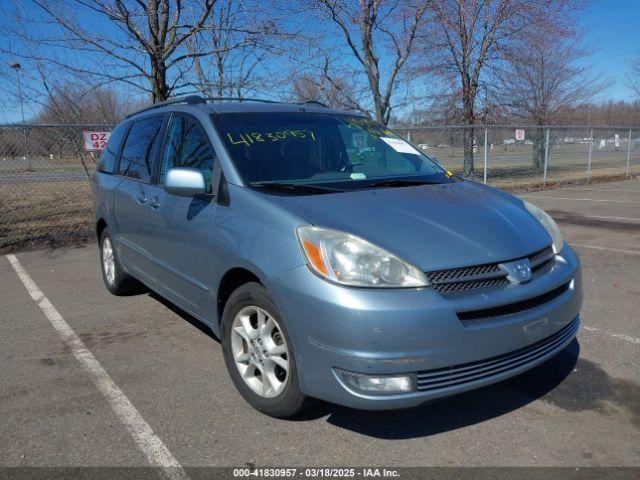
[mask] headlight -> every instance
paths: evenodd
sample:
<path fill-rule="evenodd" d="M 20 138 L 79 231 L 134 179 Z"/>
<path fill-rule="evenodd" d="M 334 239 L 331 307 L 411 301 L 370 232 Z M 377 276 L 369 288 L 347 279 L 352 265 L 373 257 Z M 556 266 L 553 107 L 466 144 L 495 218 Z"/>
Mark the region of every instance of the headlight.
<path fill-rule="evenodd" d="M 428 286 L 428 282 L 423 272 L 387 251 L 351 234 L 335 230 L 309 226 L 300 226 L 296 231 L 309 267 L 319 275 L 331 281 L 344 285 L 366 287 L 421 287 Z"/>
<path fill-rule="evenodd" d="M 553 244 L 553 251 L 557 254 L 562 250 L 564 242 L 562 235 L 556 223 L 548 213 L 536 206 L 524 200 L 524 205 L 529 212 L 538 220 L 551 236 Z"/>

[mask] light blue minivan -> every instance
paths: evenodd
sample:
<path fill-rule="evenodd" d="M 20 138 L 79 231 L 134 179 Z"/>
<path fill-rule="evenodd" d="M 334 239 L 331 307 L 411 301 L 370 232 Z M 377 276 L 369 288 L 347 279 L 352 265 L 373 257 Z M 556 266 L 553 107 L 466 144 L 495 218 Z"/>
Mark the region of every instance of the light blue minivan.
<path fill-rule="evenodd" d="M 205 99 L 191 95 L 157 104 L 129 116 L 113 130 L 93 183 L 102 271 L 107 289 L 117 295 L 132 294 L 143 284 L 209 326 L 221 342 L 229 374 L 241 395 L 255 408 L 273 417 L 293 417 L 316 398 L 361 409 L 388 409 L 408 407 L 496 382 L 528 370 L 563 350 L 577 334 L 582 296 L 579 261 L 574 251 L 565 243 L 555 222 L 544 211 L 507 193 L 453 175 L 388 128 L 362 115 L 329 109 L 313 102 L 297 104 L 253 100 Z"/>

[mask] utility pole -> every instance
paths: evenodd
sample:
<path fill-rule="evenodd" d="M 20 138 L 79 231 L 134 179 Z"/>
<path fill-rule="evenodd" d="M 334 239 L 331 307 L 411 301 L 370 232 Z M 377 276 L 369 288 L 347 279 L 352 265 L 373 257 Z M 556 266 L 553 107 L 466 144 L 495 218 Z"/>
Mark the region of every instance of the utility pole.
<path fill-rule="evenodd" d="M 31 159 L 28 142 L 27 133 L 25 125 L 25 120 L 23 102 L 23 98 L 21 89 L 20 74 L 21 65 L 18 62 L 9 66 L 16 71 L 19 100 L 21 109 L 21 113 L 23 128 L 23 133 L 24 141 L 26 156 L 28 163 L 27 171 L 32 171 Z"/>

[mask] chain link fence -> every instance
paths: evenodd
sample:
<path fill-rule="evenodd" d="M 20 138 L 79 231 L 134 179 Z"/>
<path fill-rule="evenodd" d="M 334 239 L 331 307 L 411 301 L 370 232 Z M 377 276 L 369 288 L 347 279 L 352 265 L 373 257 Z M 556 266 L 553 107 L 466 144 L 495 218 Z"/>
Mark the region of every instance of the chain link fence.
<path fill-rule="evenodd" d="M 640 174 L 640 128 L 588 127 L 500 126 L 448 127 L 398 128 L 397 131 L 428 155 L 436 159 L 444 167 L 457 174 L 498 187 L 511 189 L 526 188 L 583 180 L 587 181 L 599 178 L 628 178 Z"/>
<path fill-rule="evenodd" d="M 34 126 L 0 126 L 0 249 L 24 248 L 33 245 L 71 243 L 88 239 L 93 235 L 92 216 L 92 202 L 90 178 L 99 160 L 99 154 L 85 151 L 83 145 L 83 130 L 110 130 L 111 126 L 73 125 L 62 126 L 54 125 Z"/>
<path fill-rule="evenodd" d="M 602 178 L 622 178 L 640 175 L 640 128 L 543 127 L 485 126 L 466 127 L 448 126 L 423 128 L 397 128 L 396 131 L 452 172 L 502 188 L 515 189 Z M 40 244 L 57 244 L 85 241 L 93 236 L 90 178 L 99 160 L 99 154 L 85 151 L 83 147 L 83 132 L 92 130 L 107 131 L 111 127 L 103 125 L 74 125 L 0 126 L 0 250 L 23 248 Z"/>

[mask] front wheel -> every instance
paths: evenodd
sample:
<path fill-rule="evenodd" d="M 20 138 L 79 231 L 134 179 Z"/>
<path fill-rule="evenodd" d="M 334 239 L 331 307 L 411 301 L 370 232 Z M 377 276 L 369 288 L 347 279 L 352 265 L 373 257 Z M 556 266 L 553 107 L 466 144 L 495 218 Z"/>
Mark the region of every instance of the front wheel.
<path fill-rule="evenodd" d="M 291 343 L 280 314 L 275 304 L 261 284 L 249 283 L 238 288 L 228 300 L 224 310 L 222 322 L 222 342 L 225 361 L 231 377 L 236 387 L 248 403 L 258 410 L 268 415 L 279 418 L 291 417 L 303 411 L 311 402 L 299 389 L 298 374 Z"/>

